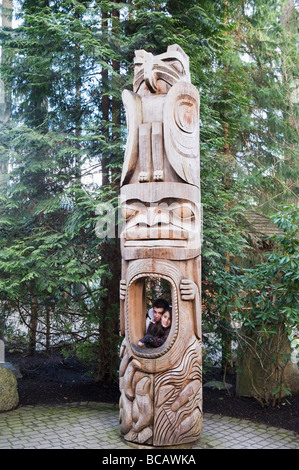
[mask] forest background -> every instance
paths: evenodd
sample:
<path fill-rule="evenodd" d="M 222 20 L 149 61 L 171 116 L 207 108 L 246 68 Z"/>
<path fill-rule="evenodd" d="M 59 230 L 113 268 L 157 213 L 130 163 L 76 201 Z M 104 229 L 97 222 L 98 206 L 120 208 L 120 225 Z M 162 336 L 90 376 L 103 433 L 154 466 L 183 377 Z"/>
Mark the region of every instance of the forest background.
<path fill-rule="evenodd" d="M 224 371 L 232 362 L 232 339 L 242 345 L 255 332 L 257 345 L 270 335 L 287 334 L 294 349 L 298 342 L 298 166 L 298 7 L 293 0 L 209 0 L 127 1 L 26 0 L 13 2 L 14 22 L 11 22 L 11 1 L 2 0 L 1 56 L 0 199 L 0 298 L 1 306 L 0 337 L 13 341 L 17 334 L 10 320 L 17 318 L 27 330 L 21 340 L 19 330 L 17 342 L 22 340 L 31 355 L 38 347 L 46 350 L 63 341 L 65 352 L 75 349 L 77 356 L 95 367 L 95 380 L 111 382 L 117 378 L 119 343 L 119 288 L 121 260 L 118 237 L 97 238 L 95 226 L 108 215 L 97 210 L 105 203 L 113 206 L 117 220 L 120 175 L 126 139 L 126 120 L 121 98 L 122 89 L 132 89 L 134 51 L 142 48 L 155 54 L 164 53 L 170 44 L 179 44 L 190 57 L 191 80 L 200 92 L 201 185 L 203 217 L 202 277 L 203 322 L 204 333 L 216 333 Z M 249 210 L 271 217 L 278 229 L 274 239 L 262 240 L 248 229 L 247 216 Z M 208 334 L 204 338 L 204 346 L 209 349 Z"/>

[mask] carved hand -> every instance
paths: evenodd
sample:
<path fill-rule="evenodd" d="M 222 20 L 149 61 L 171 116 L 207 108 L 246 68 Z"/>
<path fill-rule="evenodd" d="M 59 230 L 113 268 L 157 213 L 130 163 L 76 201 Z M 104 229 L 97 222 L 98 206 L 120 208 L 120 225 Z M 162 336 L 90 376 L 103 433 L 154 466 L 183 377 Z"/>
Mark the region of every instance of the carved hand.
<path fill-rule="evenodd" d="M 126 280 L 120 280 L 120 298 L 121 300 L 125 300 L 125 299 L 127 288 Z"/>
<path fill-rule="evenodd" d="M 180 289 L 182 300 L 194 300 L 196 294 L 198 290 L 196 283 L 194 281 L 187 279 L 182 279 L 180 286 Z"/>

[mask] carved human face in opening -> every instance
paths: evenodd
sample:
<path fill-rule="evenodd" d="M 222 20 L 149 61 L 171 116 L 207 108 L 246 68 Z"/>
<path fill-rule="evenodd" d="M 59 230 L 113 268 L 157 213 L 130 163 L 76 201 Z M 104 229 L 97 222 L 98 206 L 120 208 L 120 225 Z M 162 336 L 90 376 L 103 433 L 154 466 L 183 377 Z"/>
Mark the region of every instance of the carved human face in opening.
<path fill-rule="evenodd" d="M 135 66 L 134 71 L 134 92 L 139 94 L 140 96 L 144 96 L 150 93 L 159 94 L 166 94 L 174 84 L 179 81 L 183 81 L 190 82 L 189 63 L 188 57 L 182 49 L 177 45 L 168 46 L 167 52 L 156 56 L 144 50 L 135 51 L 135 57 L 134 62 Z"/>

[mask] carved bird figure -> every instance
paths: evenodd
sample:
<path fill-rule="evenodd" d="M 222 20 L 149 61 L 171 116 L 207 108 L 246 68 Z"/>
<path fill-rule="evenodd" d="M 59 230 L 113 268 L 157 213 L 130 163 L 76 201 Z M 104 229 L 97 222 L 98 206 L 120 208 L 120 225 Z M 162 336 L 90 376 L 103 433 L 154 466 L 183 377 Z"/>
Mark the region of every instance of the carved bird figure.
<path fill-rule="evenodd" d="M 128 134 L 121 184 L 151 182 L 155 181 L 186 182 L 199 188 L 199 94 L 196 88 L 190 83 L 189 62 L 188 57 L 178 45 L 168 46 L 167 52 L 156 56 L 148 52 L 141 50 L 135 52 L 133 93 L 127 89 L 123 91 L 122 97 L 126 112 Z"/>

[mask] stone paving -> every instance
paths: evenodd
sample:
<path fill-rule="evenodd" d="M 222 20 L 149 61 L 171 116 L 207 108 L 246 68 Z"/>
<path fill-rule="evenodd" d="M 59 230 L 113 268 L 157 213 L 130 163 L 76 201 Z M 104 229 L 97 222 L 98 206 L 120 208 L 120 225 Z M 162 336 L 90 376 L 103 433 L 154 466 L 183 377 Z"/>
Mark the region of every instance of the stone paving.
<path fill-rule="evenodd" d="M 93 402 L 56 405 L 28 406 L 18 408 L 9 412 L 0 413 L 0 449 L 132 449 L 119 437 L 118 405 Z M 192 445 L 191 449 L 299 449 L 299 438 L 293 432 L 243 420 L 205 413 L 203 430 L 201 439 Z M 190 449 L 190 445 L 182 448 Z"/>

